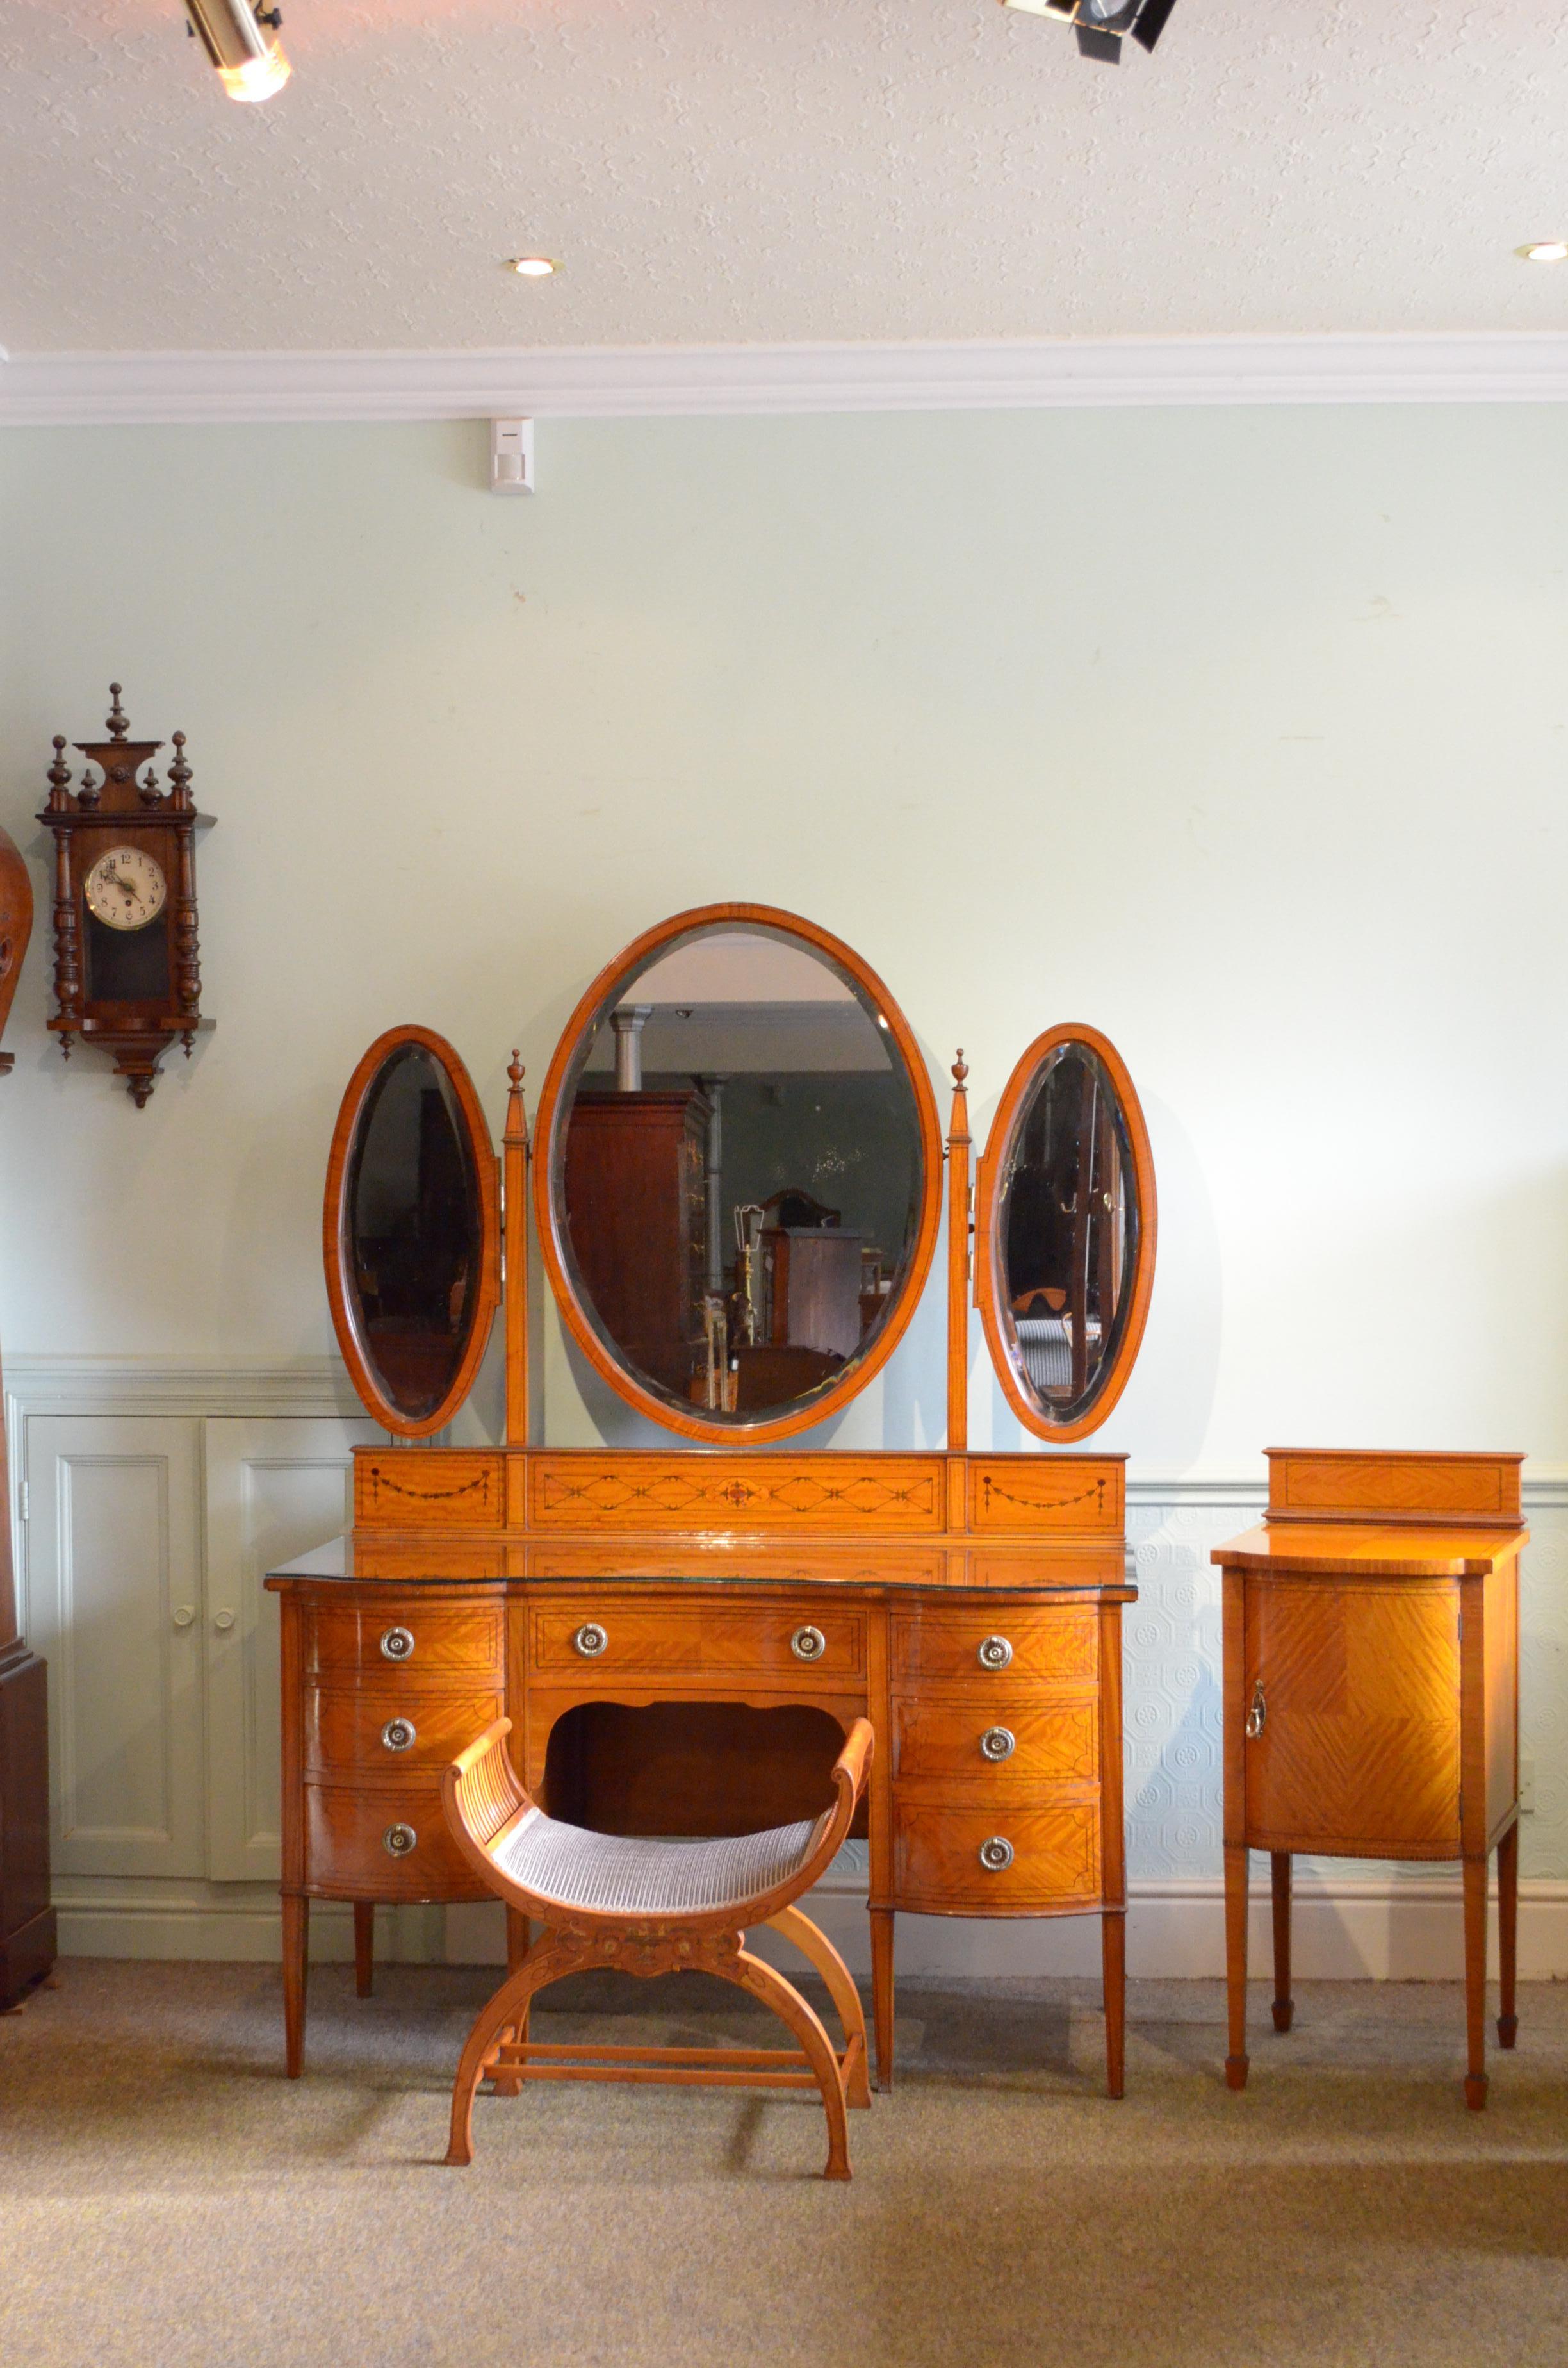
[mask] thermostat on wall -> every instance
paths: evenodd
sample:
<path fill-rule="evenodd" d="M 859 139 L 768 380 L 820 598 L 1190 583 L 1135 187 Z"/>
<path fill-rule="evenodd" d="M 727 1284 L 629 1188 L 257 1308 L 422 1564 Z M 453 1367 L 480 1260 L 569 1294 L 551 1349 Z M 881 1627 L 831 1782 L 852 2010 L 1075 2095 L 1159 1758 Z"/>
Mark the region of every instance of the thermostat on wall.
<path fill-rule="evenodd" d="M 491 490 L 499 493 L 531 493 L 535 487 L 532 419 L 493 419 L 491 423 Z"/>

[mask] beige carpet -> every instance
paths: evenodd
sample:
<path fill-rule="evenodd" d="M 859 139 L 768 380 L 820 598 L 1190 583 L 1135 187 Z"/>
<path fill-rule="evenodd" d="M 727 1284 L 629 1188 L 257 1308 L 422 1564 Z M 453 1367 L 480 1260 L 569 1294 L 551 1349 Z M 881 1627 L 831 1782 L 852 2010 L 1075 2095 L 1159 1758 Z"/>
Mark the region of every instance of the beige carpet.
<path fill-rule="evenodd" d="M 1101 2028 L 1088 1985 L 1047 1984 L 903 1991 L 899 2088 L 851 2120 L 854 2183 L 823 2184 L 821 2112 L 807 2096 L 551 2086 L 477 2105 L 474 2167 L 442 2169 L 449 2083 L 461 2035 L 493 1974 L 391 1967 L 362 2004 L 344 1966 L 313 1973 L 307 2078 L 282 2078 L 278 1975 L 268 1967 L 70 1962 L 20 2017 L 0 2020 L 0 2361 L 6 2368 L 532 2368 L 796 2362 L 905 2368 L 1562 2368 L 1568 2360 L 1568 1986 L 1524 1990 L 1518 2052 L 1494 2060 L 1491 2108 L 1471 2116 L 1460 2098 L 1461 2001 L 1449 1987 L 1302 1985 L 1295 2033 L 1277 2039 L 1256 1991 L 1251 2089 L 1225 2092 L 1219 1985 L 1134 1984 L 1126 2100 L 1113 2106 L 1098 2090 Z M 607 1994 L 618 2037 L 762 2035 L 747 2013 L 696 1983 Z M 582 1988 L 538 2035 L 579 2037 Z"/>

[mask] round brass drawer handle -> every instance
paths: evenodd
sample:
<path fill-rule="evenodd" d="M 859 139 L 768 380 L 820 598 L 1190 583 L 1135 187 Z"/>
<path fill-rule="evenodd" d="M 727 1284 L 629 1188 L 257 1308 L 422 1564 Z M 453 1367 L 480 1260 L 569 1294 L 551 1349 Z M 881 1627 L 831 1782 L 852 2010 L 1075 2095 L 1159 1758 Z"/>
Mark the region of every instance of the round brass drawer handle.
<path fill-rule="evenodd" d="M 411 1630 L 402 1625 L 393 1625 L 383 1632 L 380 1640 L 380 1649 L 382 1656 L 391 1661 L 403 1663 L 412 1656 L 415 1649 L 415 1638 Z"/>
<path fill-rule="evenodd" d="M 994 1835 L 986 1839 L 981 1845 L 978 1853 L 981 1864 L 986 1871 L 995 1873 L 1004 1871 L 1011 1865 L 1015 1856 L 1014 1846 L 1005 1836 Z"/>
<path fill-rule="evenodd" d="M 413 1723 L 406 1718 L 399 1716 L 389 1720 L 381 1730 L 381 1741 L 385 1748 L 392 1752 L 405 1751 L 413 1746 L 416 1738 L 416 1730 Z"/>
<path fill-rule="evenodd" d="M 985 1730 L 980 1737 L 980 1750 L 984 1759 L 992 1762 L 1005 1761 L 1016 1750 L 1016 1736 L 1004 1725 L 994 1725 Z"/>
<path fill-rule="evenodd" d="M 405 1823 L 395 1823 L 388 1827 L 383 1834 L 383 1846 L 389 1854 L 396 1858 L 406 1857 L 415 1849 L 418 1838 L 415 1830 Z"/>
<path fill-rule="evenodd" d="M 795 1657 L 804 1662 L 814 1662 L 823 1658 L 826 1649 L 826 1640 L 822 1631 L 814 1625 L 805 1624 L 796 1630 L 790 1638 L 790 1649 Z"/>
<path fill-rule="evenodd" d="M 1013 1660 L 1014 1651 L 1011 1642 L 1006 1637 L 996 1634 L 984 1637 L 978 1649 L 978 1658 L 981 1666 L 988 1669 L 997 1669 L 1006 1667 Z"/>
<path fill-rule="evenodd" d="M 608 1640 L 606 1629 L 597 1622 L 585 1622 L 577 1628 L 573 1636 L 572 1642 L 576 1652 L 584 1657 L 597 1657 L 606 1651 Z"/>

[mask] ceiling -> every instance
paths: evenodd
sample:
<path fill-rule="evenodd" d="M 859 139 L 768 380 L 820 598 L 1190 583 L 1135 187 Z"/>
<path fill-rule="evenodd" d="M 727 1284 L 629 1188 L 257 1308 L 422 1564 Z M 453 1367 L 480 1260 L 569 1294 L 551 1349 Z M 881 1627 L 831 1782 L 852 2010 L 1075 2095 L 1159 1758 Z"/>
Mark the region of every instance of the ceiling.
<path fill-rule="evenodd" d="M 0 341 L 12 351 L 435 348 L 1568 329 L 1568 268 L 1525 267 L 1510 251 L 1527 238 L 1568 234 L 1568 19 L 1533 1 L 1180 0 L 1156 56 L 1131 51 L 1116 70 L 1081 62 L 1064 28 L 971 0 L 285 0 L 292 82 L 264 107 L 233 105 L 184 31 L 180 0 L 6 0 L 8 62 L 0 100 Z M 534 250 L 562 259 L 557 279 L 526 283 L 501 268 L 508 256 Z"/>

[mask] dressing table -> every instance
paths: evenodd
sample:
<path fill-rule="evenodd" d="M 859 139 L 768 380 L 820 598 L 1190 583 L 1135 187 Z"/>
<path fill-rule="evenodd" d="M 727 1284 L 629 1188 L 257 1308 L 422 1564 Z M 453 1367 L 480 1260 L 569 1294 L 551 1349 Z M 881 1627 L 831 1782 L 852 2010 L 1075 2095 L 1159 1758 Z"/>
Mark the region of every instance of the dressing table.
<path fill-rule="evenodd" d="M 972 1185 L 962 1055 L 945 1147 L 922 1054 L 889 992 L 849 947 L 772 907 L 729 905 L 680 915 L 641 937 L 587 988 L 550 1065 L 530 1149 L 515 1057 L 499 1175 L 475 1092 L 456 1053 L 426 1030 L 396 1028 L 369 1048 L 346 1092 L 328 1166 L 323 1246 L 336 1336 L 359 1396 L 395 1443 L 356 1451 L 353 1531 L 268 1577 L 282 1613 L 285 2032 L 290 2074 L 301 2069 L 309 1900 L 354 1902 L 359 1988 L 369 1987 L 374 1904 L 483 1897 L 444 1825 L 438 1787 L 445 1764 L 504 1713 L 522 1781 L 558 1816 L 619 1833 L 736 1834 L 820 1809 L 845 1731 L 868 1715 L 877 1736 L 866 1801 L 878 2080 L 892 2080 L 894 1918 L 898 1912 L 1017 1918 L 1088 1913 L 1102 1918 L 1108 2090 L 1122 2093 L 1124 1925 L 1120 1620 L 1127 1585 L 1122 1458 L 1079 1450 L 1124 1388 L 1143 1332 L 1155 1258 L 1155 1183 L 1137 1095 L 1113 1047 L 1086 1027 L 1051 1029 L 1018 1061 Z M 948 1440 L 941 1451 L 835 1450 L 790 1444 L 844 1407 L 893 1352 L 929 1276 L 947 1168 Z M 668 1450 L 540 1447 L 531 1434 L 526 1289 L 530 1167 L 532 1212 L 545 1271 L 575 1349 L 625 1402 L 675 1435 Z M 971 1291 L 1009 1402 L 1051 1453 L 967 1450 L 968 1322 Z M 504 1300 L 506 1438 L 483 1450 L 430 1444 L 464 1400 Z"/>

